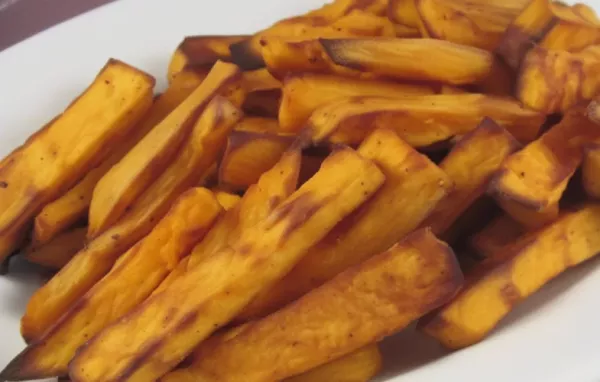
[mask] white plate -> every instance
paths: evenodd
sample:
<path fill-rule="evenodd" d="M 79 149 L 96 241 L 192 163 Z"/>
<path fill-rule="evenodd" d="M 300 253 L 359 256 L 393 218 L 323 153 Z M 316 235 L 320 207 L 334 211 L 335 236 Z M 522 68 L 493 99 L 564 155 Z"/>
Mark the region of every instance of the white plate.
<path fill-rule="evenodd" d="M 166 69 L 171 53 L 184 36 L 198 34 L 228 34 L 251 33 L 281 18 L 303 12 L 321 5 L 323 0 L 169 0 L 123 0 L 98 9 L 53 28 L 0 53 L 0 158 L 6 154 L 66 106 L 93 78 L 109 57 L 116 57 L 143 69 L 157 76 L 159 89 L 164 86 Z M 465 382 L 533 382 L 537 381 L 584 382 L 600 381 L 600 260 L 594 260 L 563 275 L 516 309 L 488 339 L 463 351 L 447 354 L 433 341 L 413 331 L 406 331 L 384 342 L 387 380 L 398 382 L 460 381 Z M 0 278 L 0 367 L 5 364 L 25 346 L 19 335 L 19 320 L 29 296 L 39 284 L 42 277 L 22 264 L 15 264 L 12 274 Z M 587 2 L 600 10 L 600 0 Z"/>

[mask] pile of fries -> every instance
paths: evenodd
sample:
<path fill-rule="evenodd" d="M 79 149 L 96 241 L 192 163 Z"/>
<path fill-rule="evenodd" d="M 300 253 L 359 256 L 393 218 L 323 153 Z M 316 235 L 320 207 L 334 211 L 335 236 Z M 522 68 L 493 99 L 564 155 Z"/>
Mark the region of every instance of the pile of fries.
<path fill-rule="evenodd" d="M 377 342 L 418 320 L 417 328 L 453 350 L 482 341 L 511 309 L 560 273 L 600 253 L 600 164 L 600 102 L 593 99 L 600 89 L 600 22 L 590 7 L 542 0 L 338 0 L 317 10 L 279 22 L 253 35 L 188 37 L 177 47 L 168 70 L 169 87 L 156 96 L 152 76 L 111 58 L 92 83 L 68 108 L 0 162 L 0 259 L 19 251 L 26 259 L 58 272 L 32 296 L 21 322 L 22 335 L 28 345 L 0 374 L 0 380 L 15 381 L 60 376 L 79 382 L 135 381 L 358 382 L 371 380 L 382 367 Z"/>

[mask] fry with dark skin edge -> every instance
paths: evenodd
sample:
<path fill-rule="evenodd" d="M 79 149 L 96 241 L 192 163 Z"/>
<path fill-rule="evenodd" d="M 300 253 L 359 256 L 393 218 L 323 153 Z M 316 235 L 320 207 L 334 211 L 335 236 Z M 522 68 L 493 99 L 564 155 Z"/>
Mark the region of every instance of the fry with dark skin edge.
<path fill-rule="evenodd" d="M 267 288 L 291 269 L 310 247 L 324 237 L 333 226 L 367 200 L 384 182 L 385 178 L 376 165 L 349 149 L 340 149 L 327 158 L 319 172 L 277 208 L 260 224 L 243 232 L 238 242 L 200 263 L 174 282 L 163 292 L 152 297 L 120 321 L 105 330 L 81 349 L 70 365 L 70 375 L 73 381 L 147 381 L 157 379 L 179 364 L 201 342 L 231 319 L 263 289 Z M 132 333 L 132 329 L 137 335 L 124 342 L 123 333 Z"/>
<path fill-rule="evenodd" d="M 248 94 L 244 103 L 242 106 L 242 110 L 249 116 L 276 119 L 280 105 L 281 99 L 281 89 L 273 89 L 269 90 L 265 90 L 255 91 Z"/>
<path fill-rule="evenodd" d="M 403 328 L 415 319 L 451 299 L 461 286 L 463 279 L 459 266 L 450 247 L 440 241 L 428 230 L 420 230 L 411 234 L 387 251 L 355 267 L 351 268 L 324 285 L 270 316 L 251 324 L 231 340 L 209 347 L 200 346 L 195 355 L 196 360 L 191 366 L 169 373 L 162 381 L 177 381 L 179 375 L 194 377 L 196 381 L 230 381 L 263 382 L 283 379 L 298 374 L 375 342 Z"/>
<path fill-rule="evenodd" d="M 469 239 L 469 247 L 476 252 L 478 256 L 485 259 L 491 257 L 502 248 L 518 239 L 524 232 L 524 228 L 508 215 L 502 215 L 494 219 L 478 232 Z"/>
<path fill-rule="evenodd" d="M 14 359 L 0 375 L 6 380 L 38 379 L 68 374 L 68 365 L 79 347 L 106 327 L 119 319 L 145 300 L 166 276 L 206 233 L 222 211 L 221 207 L 215 197 L 209 190 L 202 188 L 194 188 L 187 191 L 180 196 L 168 213 L 157 225 L 150 234 L 136 244 L 119 260 L 118 264 L 81 299 L 76 302 L 60 319 L 44 337 L 29 346 Z"/>
<path fill-rule="evenodd" d="M 577 211 L 564 214 L 560 219 L 529 237 L 524 245 L 515 250 L 508 246 L 509 255 L 507 260 L 468 279 L 465 286 L 455 299 L 435 313 L 419 322 L 419 329 L 435 338 L 448 348 L 457 349 L 477 343 L 490 333 L 500 320 L 519 303 L 534 293 L 546 283 L 567 269 L 583 262 L 600 253 L 600 237 L 597 233 L 600 229 L 600 206 L 590 204 Z"/>
<path fill-rule="evenodd" d="M 227 146 L 219 167 L 219 183 L 233 189 L 238 189 L 242 190 L 257 182 L 261 174 L 272 167 L 286 150 L 294 142 L 295 137 L 289 134 L 265 133 L 261 133 L 238 130 L 232 132 L 228 138 Z"/>
<path fill-rule="evenodd" d="M 100 72 L 89 87 L 67 107 L 65 111 L 33 135 L 22 145 L 1 162 L 0 171 L 0 241 L 0 261 L 4 260 L 19 246 L 35 216 L 40 212 L 44 205 L 57 198 L 78 182 L 83 176 L 108 155 L 111 147 L 129 134 L 151 105 L 155 79 L 147 74 L 122 62 L 111 59 Z"/>
<path fill-rule="evenodd" d="M 62 196 L 53 202 L 45 206 L 35 220 L 33 242 L 38 243 L 45 243 L 77 222 L 86 218 L 91 201 L 94 188 L 100 179 L 117 163 L 156 125 L 163 119 L 201 83 L 202 78 L 194 73 L 182 72 L 175 77 L 167 90 L 156 98 L 151 108 L 136 127 L 134 132 L 117 145 L 116 149 L 100 165 L 89 172 L 81 181 Z"/>
<path fill-rule="evenodd" d="M 430 227 L 436 235 L 443 235 L 461 215 L 480 197 L 485 194 L 488 184 L 492 177 L 501 166 L 507 157 L 520 148 L 519 144 L 510 133 L 490 119 L 485 118 L 477 128 L 462 138 L 439 165 L 453 183 L 454 188 L 445 199 L 441 202 L 427 219 L 422 223 L 422 227 Z"/>
<path fill-rule="evenodd" d="M 402 97 L 409 95 L 420 95 L 435 94 L 435 89 L 431 86 L 389 83 L 385 81 L 353 79 L 347 78 L 343 79 L 337 76 L 313 74 L 306 74 L 292 75 L 285 78 L 282 90 L 282 98 L 278 118 L 281 130 L 288 132 L 298 132 L 316 109 L 334 101 L 338 101 L 344 98 L 363 96 L 379 96 L 384 95 L 389 98 Z"/>
<path fill-rule="evenodd" d="M 577 107 L 570 110 L 563 118 L 559 124 L 555 125 L 535 141 L 529 144 L 522 150 L 510 156 L 502 166 L 490 186 L 490 192 L 507 213 L 527 228 L 538 228 L 556 219 L 559 213 L 559 202 L 566 188 L 569 181 L 582 161 L 584 143 L 600 139 L 600 129 L 585 116 L 583 107 Z"/>
<path fill-rule="evenodd" d="M 425 156 L 419 153 L 399 138 L 394 131 L 386 129 L 375 130 L 357 150 L 362 156 L 373 161 L 385 174 L 386 182 L 376 195 L 339 224 L 320 242 L 309 250 L 308 254 L 281 280 L 273 287 L 266 290 L 257 296 L 242 312 L 235 320 L 244 322 L 253 319 L 261 318 L 277 310 L 331 279 L 348 268 L 360 263 L 390 247 L 407 234 L 413 231 L 451 190 L 452 182 L 442 171 Z"/>
<path fill-rule="evenodd" d="M 193 125 L 191 134 L 173 162 L 135 202 L 128 213 L 114 226 L 92 241 L 72 259 L 73 260 L 32 296 L 21 322 L 22 335 L 30 341 L 38 339 L 55 324 L 59 317 L 109 271 L 117 259 L 135 243 L 150 232 L 161 217 L 165 215 L 173 202 L 182 192 L 198 184 L 206 172 L 210 170 L 225 142 L 227 136 L 241 117 L 241 112 L 225 98 L 217 96 L 208 105 L 198 120 L 193 118 L 188 121 Z"/>
<path fill-rule="evenodd" d="M 218 60 L 228 62 L 231 58 L 229 47 L 232 44 L 245 40 L 249 36 L 239 35 L 237 36 L 189 36 L 184 38 L 175 51 L 172 56 L 169 64 L 167 76 L 170 83 L 175 78 L 177 74 L 185 70 L 197 71 L 201 72 L 205 71 L 207 73 Z"/>
<path fill-rule="evenodd" d="M 501 39 L 507 27 L 531 0 L 416 0 L 416 8 L 421 22 L 429 37 L 445 40 L 465 45 L 472 46 L 490 51 L 494 51 Z"/>
<path fill-rule="evenodd" d="M 390 99 L 370 97 L 353 98 L 335 102 L 317 109 L 310 118 L 306 128 L 310 130 L 314 141 L 318 142 L 326 140 L 335 143 L 356 144 L 361 142 L 370 132 L 379 127 L 393 128 L 401 138 L 414 147 L 427 147 L 434 143 L 444 141 L 456 135 L 462 135 L 476 128 L 484 117 L 489 117 L 506 129 L 521 142 L 529 142 L 536 137 L 545 119 L 543 114 L 523 108 L 519 103 L 508 99 L 477 94 L 445 94 L 439 95 L 404 97 L 400 99 Z"/>
<path fill-rule="evenodd" d="M 325 39 L 321 38 L 320 41 L 330 59 L 337 65 L 352 69 L 401 80 L 409 80 L 436 81 L 453 85 L 474 84 L 482 81 L 490 75 L 494 60 L 493 55 L 489 52 L 476 48 L 456 44 L 447 41 L 431 39 Z"/>
<path fill-rule="evenodd" d="M 73 228 L 58 235 L 48 242 L 40 246 L 36 245 L 30 245 L 24 250 L 23 255 L 29 262 L 40 265 L 49 269 L 58 270 L 65 266 L 77 252 L 83 248 L 86 241 L 86 233 L 87 227 L 81 227 L 79 228 Z"/>
<path fill-rule="evenodd" d="M 284 382 L 368 382 L 378 374 L 382 366 L 382 357 L 377 345 L 373 344 L 354 352 L 308 371 L 300 375 L 285 379 Z"/>
<path fill-rule="evenodd" d="M 272 37 L 277 37 L 288 42 L 295 42 L 323 37 L 396 37 L 396 29 L 390 20 L 359 9 L 355 9 L 330 23 L 323 23 L 319 20 L 298 18 L 293 22 L 281 22 L 244 41 L 231 45 L 232 61 L 245 70 L 256 70 L 265 66 L 263 51 L 266 40 Z"/>
<path fill-rule="evenodd" d="M 595 199 L 600 199 L 600 144 L 597 142 L 586 145 L 582 167 L 583 185 L 587 195 Z"/>
<path fill-rule="evenodd" d="M 530 50 L 526 56 L 521 66 L 516 86 L 516 96 L 524 105 L 535 110 L 539 110 L 547 114 L 558 112 L 563 112 L 582 101 L 589 100 L 600 90 L 600 46 L 594 45 L 578 53 L 548 50 L 540 47 L 536 47 Z"/>
<path fill-rule="evenodd" d="M 94 190 L 89 212 L 89 230 L 88 237 L 91 239 L 99 235 L 117 222 L 136 199 L 152 184 L 153 180 L 167 168 L 189 137 L 191 131 L 195 121 L 213 97 L 218 94 L 224 95 L 237 106 L 241 105 L 244 92 L 241 86 L 241 75 L 238 68 L 232 64 L 217 62 L 208 76 L 182 103 L 157 125 L 116 165 L 100 180 Z"/>
<path fill-rule="evenodd" d="M 532 0 L 508 27 L 497 48 L 497 52 L 511 68 L 518 69 L 523 59 L 529 50 L 537 44 L 542 48 L 571 51 L 575 52 L 599 42 L 600 32 L 598 21 L 595 16 L 590 15 L 590 9 L 582 4 L 570 6 L 549 0 Z"/>
<path fill-rule="evenodd" d="M 211 257 L 231 244 L 240 236 L 241 232 L 257 225 L 296 190 L 300 171 L 302 158 L 299 147 L 293 147 L 284 153 L 278 163 L 271 169 L 262 174 L 257 183 L 249 187 L 242 199 L 234 208 L 227 211 L 219 219 L 205 237 L 191 252 L 190 256 L 184 258 L 154 292 L 155 295 L 163 291 L 190 268 L 207 258 Z"/>

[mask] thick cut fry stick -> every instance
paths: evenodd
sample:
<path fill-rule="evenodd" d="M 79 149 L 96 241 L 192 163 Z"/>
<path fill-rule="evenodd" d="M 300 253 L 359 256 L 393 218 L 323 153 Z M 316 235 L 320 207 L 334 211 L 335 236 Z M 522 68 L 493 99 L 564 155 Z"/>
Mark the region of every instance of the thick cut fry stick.
<path fill-rule="evenodd" d="M 417 0 L 417 8 L 422 25 L 426 31 L 427 36 L 492 51 L 496 48 L 509 24 L 510 24 L 531 0 Z"/>
<path fill-rule="evenodd" d="M 135 132 L 118 144 L 118 146 L 102 164 L 92 170 L 75 186 L 61 197 L 46 206 L 35 219 L 34 230 L 34 242 L 39 243 L 47 242 L 60 233 L 79 221 L 86 218 L 91 201 L 93 191 L 98 181 L 136 145 L 149 131 L 163 119 L 201 83 L 202 78 L 194 73 L 180 73 L 172 82 L 168 89 L 156 99 L 152 107 L 136 127 Z"/>
<path fill-rule="evenodd" d="M 111 146 L 128 135 L 138 121 L 151 105 L 154 79 L 147 74 L 116 60 L 111 59 L 101 71 L 90 86 L 61 114 L 32 136 L 19 148 L 2 161 L 0 167 L 0 260 L 3 260 L 15 250 L 23 239 L 26 227 L 40 211 L 44 205 L 62 195 L 108 154 Z"/>
<path fill-rule="evenodd" d="M 529 144 L 522 150 L 510 156 L 500 169 L 490 188 L 496 199 L 508 214 L 526 227 L 533 228 L 539 227 L 558 218 L 559 209 L 558 203 L 569 181 L 582 161 L 583 145 L 587 142 L 592 141 L 600 136 L 600 129 L 585 116 L 582 108 L 575 108 L 565 115 L 560 123 L 554 126 L 537 140 Z"/>
<path fill-rule="evenodd" d="M 208 189 L 196 188 L 187 191 L 176 201 L 167 215 L 159 222 L 152 232 L 129 250 L 108 275 L 101 280 L 81 299 L 72 306 L 44 337 L 29 346 L 8 365 L 2 374 L 5 379 L 37 379 L 68 374 L 68 365 L 79 347 L 110 324 L 116 321 L 145 300 L 166 276 L 205 234 L 222 210 L 214 195 Z"/>
<path fill-rule="evenodd" d="M 196 361 L 189 367 L 175 371 L 165 377 L 164 381 L 177 381 L 178 375 L 193 377 L 198 381 L 230 381 L 263 382 L 283 379 L 306 371 L 330 360 L 338 358 L 393 333 L 451 298 L 462 285 L 462 274 L 451 249 L 427 230 L 420 230 L 410 235 L 389 250 L 341 274 L 326 284 L 272 315 L 251 324 L 232 339 L 206 348 L 201 346 L 195 355 Z"/>
<path fill-rule="evenodd" d="M 31 262 L 54 270 L 58 270 L 65 266 L 70 261 L 72 257 L 84 247 L 86 239 L 86 233 L 87 227 L 74 228 L 58 235 L 48 242 L 40 246 L 34 245 L 27 248 L 24 252 L 24 257 Z"/>
<path fill-rule="evenodd" d="M 441 40 L 429 39 L 320 39 L 321 43 L 330 59 L 336 64 L 349 68 L 398 79 L 411 80 L 437 81 L 454 85 L 471 84 L 480 82 L 490 75 L 494 60 L 493 56 L 490 52 Z"/>
<path fill-rule="evenodd" d="M 315 368 L 297 376 L 285 379 L 284 382 L 368 382 L 378 374 L 382 366 L 382 357 L 377 345 L 369 345 L 367 347 Z"/>
<path fill-rule="evenodd" d="M 485 119 L 475 130 L 465 136 L 457 143 L 449 154 L 440 164 L 440 168 L 447 173 L 450 179 L 454 184 L 454 188 L 445 200 L 441 202 L 423 224 L 423 227 L 430 227 L 435 234 L 440 235 L 444 234 L 464 211 L 486 192 L 487 186 L 491 178 L 502 165 L 506 158 L 519 148 L 518 142 L 504 129 L 489 119 Z"/>
<path fill-rule="evenodd" d="M 476 128 L 484 117 L 489 117 L 506 129 L 520 141 L 527 142 L 535 139 L 545 118 L 543 114 L 523 108 L 519 103 L 507 99 L 477 94 L 446 94 L 440 95 L 405 97 L 401 99 L 369 98 L 356 98 L 339 101 L 315 110 L 307 124 L 316 143 L 325 140 L 335 143 L 357 144 L 361 142 L 370 132 L 379 127 L 393 128 L 406 142 L 415 147 L 427 147 L 434 143 L 444 141 L 456 135 L 462 135 Z"/>
<path fill-rule="evenodd" d="M 320 242 L 312 248 L 290 273 L 274 286 L 260 294 L 239 316 L 238 320 L 244 321 L 265 316 L 324 283 L 343 271 L 385 250 L 416 228 L 446 195 L 452 187 L 452 183 L 446 175 L 424 155 L 420 154 L 402 141 L 392 130 L 380 129 L 371 134 L 359 148 L 359 153 L 366 158 L 373 160 L 386 175 L 386 182 L 374 197 L 343 221 Z"/>
<path fill-rule="evenodd" d="M 234 243 L 243 231 L 257 225 L 296 190 L 301 166 L 301 153 L 299 148 L 294 147 L 287 151 L 273 168 L 262 174 L 258 182 L 246 191 L 241 201 L 232 209 L 223 214 L 201 242 L 195 247 L 187 258 L 183 259 L 155 291 L 154 294 L 161 293 L 178 278 L 185 273 L 187 269 L 212 256 Z"/>
<path fill-rule="evenodd" d="M 384 81 L 352 79 L 347 78 L 343 79 L 337 76 L 313 74 L 302 74 L 286 77 L 282 90 L 282 98 L 278 118 L 281 130 L 288 132 L 298 132 L 304 125 L 314 111 L 320 107 L 332 102 L 351 97 L 370 97 L 383 96 L 393 98 L 411 95 L 418 95 L 435 94 L 434 87 L 408 84 L 397 84 Z"/>
<path fill-rule="evenodd" d="M 238 130 L 230 134 L 225 152 L 219 167 L 219 183 L 235 189 L 244 189 L 257 182 L 261 174 L 272 167 L 279 159 L 285 151 L 294 141 L 295 137 L 291 135 L 278 133 L 260 133 L 248 131 Z"/>
<path fill-rule="evenodd" d="M 72 261 L 32 296 L 21 323 L 23 336 L 29 340 L 39 339 L 57 320 L 62 314 L 108 272 L 119 256 L 152 230 L 160 218 L 166 214 L 173 201 L 183 192 L 199 182 L 205 172 L 209 171 L 225 141 L 228 134 L 241 116 L 241 112 L 227 100 L 219 96 L 212 100 L 198 121 L 189 121 L 194 124 L 190 137 L 173 162 L 135 202 L 128 213 L 114 226 L 94 240 L 74 257 Z"/>
<path fill-rule="evenodd" d="M 421 24 L 420 16 L 416 7 L 416 0 L 389 0 L 388 8 L 387 13 L 389 18 L 396 23 L 404 25 L 415 28 L 419 28 Z"/>
<path fill-rule="evenodd" d="M 231 60 L 231 54 L 229 48 L 231 44 L 245 40 L 248 36 L 239 35 L 237 36 L 188 36 L 180 43 L 170 59 L 167 76 L 170 83 L 180 72 L 187 70 L 203 72 L 208 73 L 213 65 L 219 60 L 227 62 Z"/>
<path fill-rule="evenodd" d="M 600 206 L 589 205 L 576 212 L 566 214 L 559 220 L 527 238 L 527 243 L 516 250 L 509 245 L 507 249 L 510 253 L 507 261 L 472 277 L 456 298 L 437 312 L 419 323 L 421 330 L 437 339 L 446 346 L 453 349 L 466 347 L 483 339 L 497 324 L 505 316 L 520 302 L 531 295 L 549 281 L 568 268 L 576 265 L 600 253 L 600 237 L 597 233 L 600 229 Z"/>
<path fill-rule="evenodd" d="M 240 106 L 243 96 L 240 83 L 241 77 L 239 70 L 235 65 L 219 62 L 212 69 L 210 74 L 182 103 L 148 134 L 115 166 L 99 181 L 94 191 L 89 212 L 89 237 L 94 238 L 118 221 L 125 211 L 136 199 L 168 165 L 172 163 L 178 151 L 186 139 L 190 139 L 190 132 L 196 121 L 210 100 L 217 94 L 227 95 L 236 106 Z"/>
<path fill-rule="evenodd" d="M 137 309 L 103 332 L 82 348 L 71 364 L 71 378 L 75 381 L 147 381 L 157 379 L 179 364 L 199 343 L 232 318 L 261 290 L 268 287 L 290 270 L 297 261 L 338 222 L 367 200 L 384 182 L 384 176 L 374 164 L 347 148 L 333 154 L 325 161 L 321 170 L 257 226 L 245 231 L 237 243 L 195 266 L 162 293 L 153 296 Z M 125 341 L 124 333 L 131 333 L 133 329 L 138 335 Z"/>

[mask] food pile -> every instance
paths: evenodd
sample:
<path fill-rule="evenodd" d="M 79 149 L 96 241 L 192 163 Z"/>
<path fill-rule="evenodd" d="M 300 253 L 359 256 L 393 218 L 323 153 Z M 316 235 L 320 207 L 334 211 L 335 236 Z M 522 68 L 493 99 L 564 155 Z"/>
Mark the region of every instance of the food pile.
<path fill-rule="evenodd" d="M 5 260 L 16 251 L 27 260 L 58 272 L 32 296 L 22 320 L 22 335 L 28 345 L 0 374 L 0 380 L 24 380 L 67 375 L 76 382 L 139 381 L 358 382 L 371 380 L 382 367 L 377 342 L 418 320 L 417 329 L 454 350 L 482 341 L 511 309 L 569 267 L 582 263 L 600 252 L 600 173 L 600 105 L 594 99 L 600 88 L 600 21 L 590 7 L 540 0 L 338 0 L 312 12 L 281 21 L 250 36 L 187 36 L 175 50 L 168 70 L 169 86 L 162 94 L 155 94 L 153 76 L 112 58 L 70 106 L 0 162 L 0 257 Z"/>

